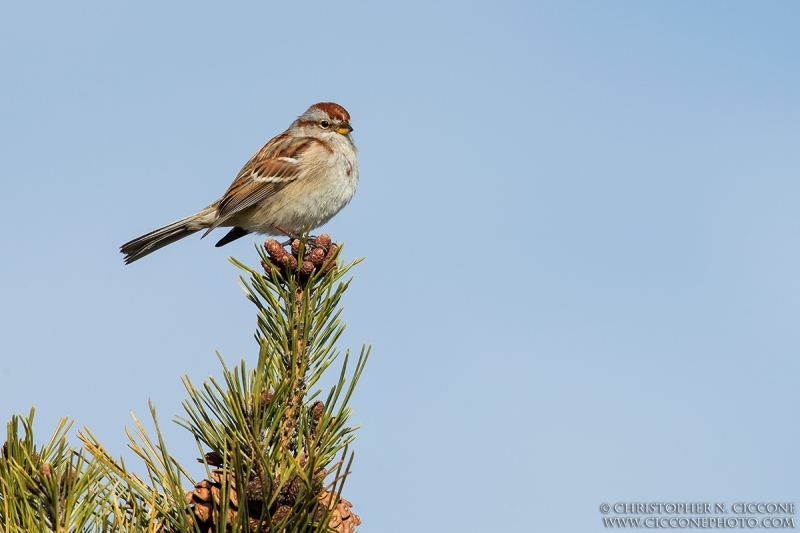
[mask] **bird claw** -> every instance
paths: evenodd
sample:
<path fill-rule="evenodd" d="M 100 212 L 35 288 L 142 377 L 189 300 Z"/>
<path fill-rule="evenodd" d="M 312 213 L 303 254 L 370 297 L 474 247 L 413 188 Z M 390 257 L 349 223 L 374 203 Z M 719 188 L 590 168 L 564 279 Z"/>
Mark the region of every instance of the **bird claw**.
<path fill-rule="evenodd" d="M 318 244 L 319 237 L 314 235 L 309 235 L 306 241 L 306 252 L 307 252 L 314 248 L 321 248 L 327 253 L 329 249 L 330 239 L 328 238 L 322 240 L 328 244 Z M 300 240 L 301 237 L 277 225 L 273 224 L 273 226 L 276 230 L 289 238 L 290 239 L 280 244 L 284 247 L 292 245 L 295 240 Z"/>

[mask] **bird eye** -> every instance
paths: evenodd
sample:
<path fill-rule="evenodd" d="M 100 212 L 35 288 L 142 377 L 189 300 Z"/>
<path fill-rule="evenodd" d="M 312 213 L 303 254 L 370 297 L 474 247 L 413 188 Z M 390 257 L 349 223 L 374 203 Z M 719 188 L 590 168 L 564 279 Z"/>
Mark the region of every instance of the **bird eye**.
<path fill-rule="evenodd" d="M 327 129 L 329 126 L 330 125 L 328 121 L 324 120 L 320 122 L 320 126 L 325 129 Z"/>

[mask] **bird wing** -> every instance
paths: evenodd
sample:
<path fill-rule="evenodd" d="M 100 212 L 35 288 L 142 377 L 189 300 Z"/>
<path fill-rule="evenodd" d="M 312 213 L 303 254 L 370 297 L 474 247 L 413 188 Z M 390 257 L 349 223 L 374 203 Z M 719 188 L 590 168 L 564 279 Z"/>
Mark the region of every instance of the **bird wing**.
<path fill-rule="evenodd" d="M 233 216 L 273 195 L 300 176 L 301 167 L 299 163 L 302 155 L 318 141 L 314 138 L 302 137 L 294 137 L 284 133 L 273 139 L 258 152 L 247 162 L 218 203 L 217 218 L 207 231 L 206 234 Z"/>

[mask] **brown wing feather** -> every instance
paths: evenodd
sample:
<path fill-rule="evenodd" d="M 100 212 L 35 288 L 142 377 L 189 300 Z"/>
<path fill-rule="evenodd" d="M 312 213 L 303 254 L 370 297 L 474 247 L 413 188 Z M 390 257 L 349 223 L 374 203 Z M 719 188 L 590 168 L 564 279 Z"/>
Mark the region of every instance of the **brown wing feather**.
<path fill-rule="evenodd" d="M 207 231 L 210 231 L 231 217 L 273 195 L 298 177 L 300 168 L 296 161 L 317 140 L 312 138 L 292 137 L 285 133 L 273 139 L 248 161 L 221 199 L 218 206 L 217 219 Z"/>

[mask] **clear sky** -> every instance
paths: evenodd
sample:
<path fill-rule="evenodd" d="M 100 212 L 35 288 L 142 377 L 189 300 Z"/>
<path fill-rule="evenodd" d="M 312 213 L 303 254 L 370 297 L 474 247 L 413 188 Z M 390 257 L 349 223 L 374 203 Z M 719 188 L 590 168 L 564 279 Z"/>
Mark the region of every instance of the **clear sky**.
<path fill-rule="evenodd" d="M 239 290 L 229 254 L 256 266 L 252 237 L 216 250 L 213 238 L 191 237 L 125 267 L 117 247 L 133 237 L 194 212 L 219 197 L 250 155 L 316 101 L 336 101 L 350 110 L 362 179 L 354 201 L 326 227 L 350 258 L 366 256 L 344 301 L 348 327 L 341 348 L 373 343 L 373 355 L 352 403 L 359 430 L 355 463 L 345 494 L 363 520 L 362 532 L 602 531 L 600 503 L 799 501 L 800 478 L 800 6 L 797 2 L 407 2 L 4 2 L 0 3 L 0 244 L 0 422 L 36 406 L 40 441 L 64 414 L 89 427 L 115 454 L 124 453 L 130 409 L 146 419 L 148 397 L 156 404 L 174 454 L 189 465 L 197 454 L 192 438 L 166 421 L 181 411 L 183 373 L 197 382 L 220 372 L 215 349 L 229 362 L 256 361 L 255 310 Z"/>

